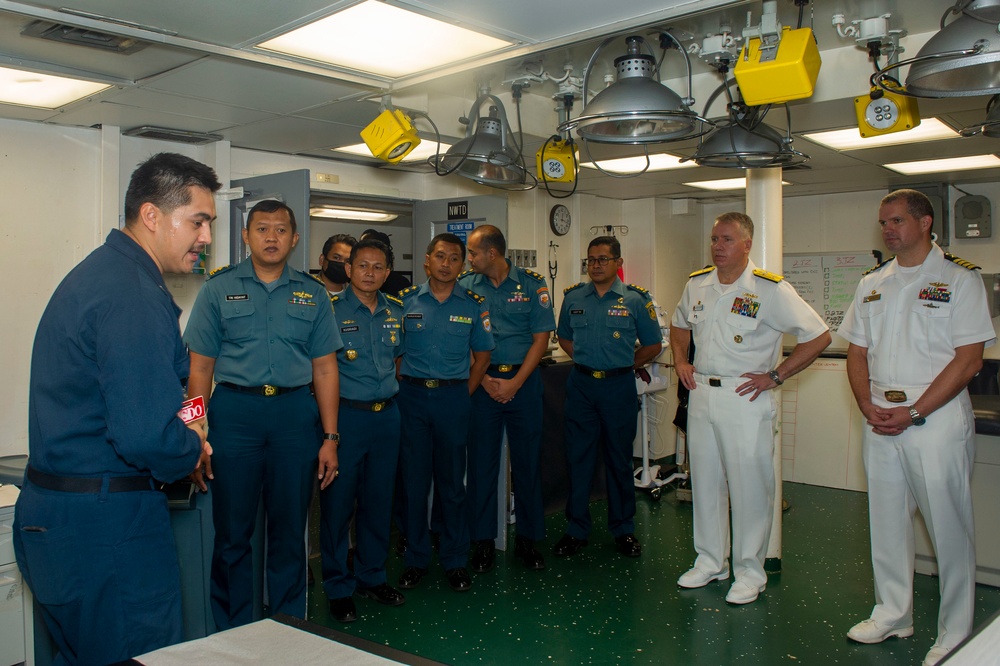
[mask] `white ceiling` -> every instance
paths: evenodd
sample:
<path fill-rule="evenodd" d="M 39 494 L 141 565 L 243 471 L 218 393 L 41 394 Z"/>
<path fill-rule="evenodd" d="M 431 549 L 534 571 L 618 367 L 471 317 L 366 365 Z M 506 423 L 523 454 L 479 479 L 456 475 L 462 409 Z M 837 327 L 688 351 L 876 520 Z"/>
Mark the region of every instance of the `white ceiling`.
<path fill-rule="evenodd" d="M 580 77 L 589 56 L 604 37 L 671 27 L 674 34 L 702 37 L 728 22 L 738 34 L 750 10 L 754 24 L 760 21 L 761 3 L 741 0 L 632 0 L 623 3 L 604 0 L 388 0 L 393 4 L 438 16 L 516 42 L 505 53 L 394 81 L 255 51 L 254 44 L 352 4 L 358 0 L 239 0 L 37 0 L 31 4 L 0 0 L 0 64 L 107 81 L 116 87 L 93 97 L 52 112 L 0 104 L 0 117 L 76 126 L 113 125 L 126 129 L 147 125 L 220 134 L 236 147 L 336 159 L 330 148 L 359 142 L 358 132 L 375 117 L 382 93 L 429 112 L 445 135 L 461 136 L 458 116 L 467 113 L 479 83 L 487 83 L 504 101 L 512 123 L 517 124 L 505 77 L 528 58 L 557 76 L 568 59 Z M 892 13 L 891 26 L 915 35 L 932 34 L 951 0 L 816 0 L 805 7 L 805 24 L 813 24 L 824 62 L 814 98 L 792 103 L 793 133 L 854 126 L 853 98 L 867 91 L 866 77 L 872 71 L 865 52 L 839 37 L 831 25 L 831 15 L 843 12 L 849 21 Z M 995 169 L 909 179 L 882 168 L 879 163 L 997 151 L 996 140 L 978 137 L 900 148 L 872 149 L 841 155 L 797 137 L 794 147 L 812 157 L 804 169 L 786 170 L 787 196 L 876 189 L 920 182 L 977 182 L 997 180 Z M 698 168 L 619 179 L 584 169 L 576 191 L 612 198 L 679 197 L 704 198 L 717 196 L 682 185 L 683 181 L 739 176 L 736 170 Z M 132 55 L 122 55 L 21 36 L 22 29 L 39 19 L 141 39 L 150 45 Z M 524 151 L 532 172 L 535 153 L 558 123 L 553 100 L 555 84 L 533 84 L 524 92 L 521 123 L 525 131 Z M 922 116 L 936 115 L 957 128 L 984 118 L 986 97 L 920 101 Z M 695 58 L 697 112 L 721 79 Z M 667 55 L 664 77 L 683 85 L 683 62 L 676 53 Z M 613 41 L 595 71 L 593 88 L 623 47 Z M 778 0 L 781 23 L 795 27 L 798 10 L 792 0 Z M 688 141 L 665 149 L 690 156 L 698 142 Z M 767 120 L 783 128 L 785 114 L 778 108 Z M 372 26 L 372 48 L 378 48 L 378 26 Z M 724 112 L 721 101 L 710 112 L 716 116 Z M 372 168 L 387 168 L 372 159 Z"/>

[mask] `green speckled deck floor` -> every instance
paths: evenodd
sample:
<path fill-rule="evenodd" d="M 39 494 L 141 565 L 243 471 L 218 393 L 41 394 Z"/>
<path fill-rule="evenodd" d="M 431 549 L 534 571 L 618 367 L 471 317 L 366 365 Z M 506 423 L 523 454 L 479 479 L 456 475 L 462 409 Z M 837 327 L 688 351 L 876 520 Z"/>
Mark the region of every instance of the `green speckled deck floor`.
<path fill-rule="evenodd" d="M 563 532 L 565 520 L 561 514 L 547 517 L 546 571 L 525 571 L 513 557 L 499 552 L 496 569 L 484 575 L 473 574 L 473 588 L 464 594 L 451 591 L 436 560 L 418 589 L 407 591 L 407 604 L 393 609 L 365 599 L 356 599 L 360 617 L 357 622 L 343 626 L 331 619 L 320 583 L 311 587 L 310 619 L 317 623 L 439 661 L 455 664 L 778 664 L 824 664 L 871 665 L 919 664 L 936 636 L 937 578 L 916 575 L 914 637 L 868 646 L 851 643 L 844 635 L 852 624 L 867 617 L 874 602 L 868 536 L 866 494 L 786 483 L 785 496 L 792 506 L 784 515 L 783 572 L 770 577 L 767 588 L 757 602 L 741 607 L 730 606 L 723 600 L 731 580 L 695 590 L 679 590 L 674 581 L 693 561 L 691 504 L 680 503 L 670 491 L 657 503 L 640 493 L 635 524 L 644 555 L 631 561 L 618 555 L 606 530 L 606 503 L 591 505 L 595 527 L 588 547 L 567 560 L 551 555 L 551 547 Z M 976 626 L 1000 609 L 1000 588 L 977 586 Z M 391 552 L 387 571 L 393 584 L 402 570 L 402 559 Z M 319 580 L 319 559 L 311 561 Z"/>

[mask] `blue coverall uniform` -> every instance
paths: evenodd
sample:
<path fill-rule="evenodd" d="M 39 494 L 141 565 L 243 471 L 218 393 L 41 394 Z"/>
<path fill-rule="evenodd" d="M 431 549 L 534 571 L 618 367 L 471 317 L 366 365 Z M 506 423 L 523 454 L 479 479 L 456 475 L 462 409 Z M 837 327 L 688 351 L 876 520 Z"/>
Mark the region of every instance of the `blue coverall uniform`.
<path fill-rule="evenodd" d="M 485 298 L 455 284 L 452 294 L 441 304 L 430 291 L 428 283 L 401 291 L 404 307 L 404 338 L 399 403 L 403 423 L 400 462 L 402 467 L 405 502 L 406 566 L 426 569 L 430 563 L 431 551 L 427 522 L 427 501 L 432 479 L 441 504 L 443 520 L 439 558 L 446 571 L 467 566 L 469 544 L 468 519 L 465 496 L 466 451 L 471 405 L 467 382 L 470 372 L 470 352 L 491 351 L 494 345 Z"/>
<path fill-rule="evenodd" d="M 388 550 L 393 488 L 399 454 L 400 430 L 400 412 L 395 400 L 398 389 L 395 360 L 403 351 L 402 300 L 378 292 L 375 313 L 359 300 L 349 285 L 343 293 L 333 297 L 335 321 L 344 345 L 338 353 L 340 393 L 338 426 L 341 438 L 338 448 L 339 475 L 329 487 L 321 492 L 322 521 L 321 540 L 324 588 L 328 599 L 349 598 L 357 587 L 372 588 L 386 582 L 385 566 Z M 350 522 L 355 513 L 356 545 L 353 576 L 347 567 Z"/>
<path fill-rule="evenodd" d="M 262 492 L 267 526 L 266 571 L 269 611 L 304 618 L 306 610 L 306 526 L 322 435 L 317 404 L 308 386 L 312 380 L 312 360 L 335 352 L 342 346 L 327 292 L 320 281 L 286 265 L 280 278 L 268 284 L 260 281 L 249 258 L 238 265 L 218 270 L 206 281 L 195 302 L 184 336 L 191 351 L 215 359 L 214 376 L 217 385 L 207 406 L 214 477 L 211 486 L 215 532 L 211 590 L 213 616 L 220 631 L 248 623 L 253 619 L 253 574 L 251 542 Z"/>
<path fill-rule="evenodd" d="M 599 438 L 604 435 L 603 455 L 606 469 L 610 533 L 615 537 L 634 533 L 635 496 L 632 463 L 632 447 L 637 429 L 637 392 L 633 370 L 635 340 L 643 347 L 661 342 L 662 336 L 651 297 L 645 289 L 624 283 L 617 278 L 602 298 L 598 296 L 592 283 L 581 283 L 566 289 L 559 317 L 558 336 L 572 341 L 575 367 L 567 380 L 565 411 L 565 441 L 570 477 L 570 487 L 566 510 L 568 522 L 567 535 L 579 539 L 587 539 L 591 528 L 589 500 Z"/>
<path fill-rule="evenodd" d="M 128 235 L 113 229 L 104 244 L 71 271 L 55 291 L 39 323 L 32 356 L 29 395 L 29 471 L 16 505 L 13 539 L 17 562 L 39 606 L 59 651 L 58 663 L 108 664 L 183 640 L 179 567 L 165 495 L 155 490 L 153 480 L 172 482 L 192 473 L 201 451 L 200 437 L 177 417 L 189 366 L 178 324 L 179 312 L 153 259 Z M 79 484 L 76 492 L 51 488 Z"/>
<path fill-rule="evenodd" d="M 470 533 L 472 541 L 493 540 L 498 532 L 498 485 L 503 429 L 507 430 L 512 482 L 515 499 L 517 534 L 533 542 L 544 539 L 544 516 L 540 470 L 542 426 L 542 385 L 539 368 L 535 369 L 510 402 L 503 404 L 495 401 L 481 385 L 472 396 L 472 426 L 470 430 L 468 457 L 468 499 L 470 510 Z M 533 341 L 533 334 L 554 331 L 555 321 L 548 288 L 541 274 L 513 266 L 508 259 L 509 275 L 496 288 L 488 277 L 470 271 L 459 277 L 459 284 L 485 297 L 490 314 L 491 325 L 496 347 L 492 352 L 487 375 L 507 379 L 515 377 Z"/>

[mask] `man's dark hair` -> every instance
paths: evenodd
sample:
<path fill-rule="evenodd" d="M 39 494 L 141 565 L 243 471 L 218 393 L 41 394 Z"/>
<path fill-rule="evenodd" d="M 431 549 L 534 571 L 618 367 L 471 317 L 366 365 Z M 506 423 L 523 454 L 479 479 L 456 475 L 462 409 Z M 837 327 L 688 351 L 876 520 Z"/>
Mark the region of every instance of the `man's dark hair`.
<path fill-rule="evenodd" d="M 492 225 L 483 225 L 476 228 L 472 233 L 476 234 L 478 241 L 485 253 L 494 248 L 500 257 L 506 257 L 506 241 L 501 231 L 496 227 Z"/>
<path fill-rule="evenodd" d="M 356 242 L 353 246 L 350 254 L 349 261 L 352 265 L 359 251 L 364 249 L 371 248 L 376 249 L 384 253 L 387 268 L 392 269 L 394 260 L 392 249 L 380 241 L 375 239 L 367 238 Z"/>
<path fill-rule="evenodd" d="M 127 226 L 138 220 L 140 207 L 145 203 L 151 203 L 168 213 L 191 202 L 189 187 L 195 186 L 204 188 L 214 193 L 220 189 L 221 185 L 213 169 L 189 157 L 174 153 L 158 153 L 137 167 L 132 174 L 125 198 L 124 212 Z"/>
<path fill-rule="evenodd" d="M 256 213 L 273 213 L 283 210 L 287 212 L 290 222 L 293 234 L 297 232 L 297 225 L 295 215 L 292 209 L 286 204 L 278 200 L 268 199 L 259 202 L 253 206 L 247 216 L 246 227 L 248 230 L 253 217 Z"/>
<path fill-rule="evenodd" d="M 358 241 L 351 234 L 335 234 L 327 239 L 323 246 L 322 253 L 325 258 L 336 243 L 343 243 L 353 248 Z"/>
<path fill-rule="evenodd" d="M 381 231 L 374 229 L 366 229 L 360 236 L 361 240 L 372 239 L 380 241 L 388 247 L 392 246 L 389 235 Z"/>
<path fill-rule="evenodd" d="M 600 236 L 591 240 L 588 246 L 588 253 L 591 248 L 600 245 L 609 245 L 611 253 L 614 257 L 621 257 L 621 248 L 619 240 L 612 236 Z"/>
<path fill-rule="evenodd" d="M 880 205 L 884 205 L 890 203 L 900 200 L 906 204 L 907 211 L 910 215 L 919 220 L 921 217 L 928 216 L 933 220 L 934 216 L 933 206 L 929 198 L 923 193 L 916 190 L 903 188 L 890 193 L 882 198 Z"/>
<path fill-rule="evenodd" d="M 440 233 L 434 236 L 427 247 L 427 253 L 428 255 L 432 254 L 437 243 L 441 242 L 458 245 L 461 249 L 461 258 L 464 263 L 466 256 L 466 249 L 464 241 L 461 238 L 454 234 L 445 232 L 446 233 Z"/>

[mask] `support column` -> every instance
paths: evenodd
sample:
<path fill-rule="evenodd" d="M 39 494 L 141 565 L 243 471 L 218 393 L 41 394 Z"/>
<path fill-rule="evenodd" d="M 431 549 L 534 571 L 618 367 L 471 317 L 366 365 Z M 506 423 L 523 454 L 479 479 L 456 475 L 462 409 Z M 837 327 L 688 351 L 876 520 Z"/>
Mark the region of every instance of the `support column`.
<path fill-rule="evenodd" d="M 781 274 L 783 258 L 782 173 L 782 168 L 747 169 L 746 202 L 746 212 L 754 222 L 755 229 L 751 258 L 757 266 L 774 273 Z M 782 497 L 781 397 L 779 388 L 778 403 L 779 417 L 774 437 L 774 452 L 773 459 L 775 483 L 774 508 L 772 516 L 772 526 L 764 569 L 769 573 L 780 572 L 782 552 Z"/>

